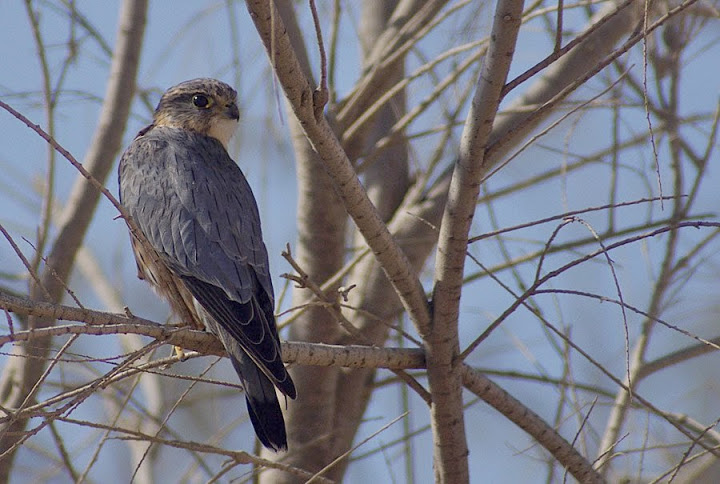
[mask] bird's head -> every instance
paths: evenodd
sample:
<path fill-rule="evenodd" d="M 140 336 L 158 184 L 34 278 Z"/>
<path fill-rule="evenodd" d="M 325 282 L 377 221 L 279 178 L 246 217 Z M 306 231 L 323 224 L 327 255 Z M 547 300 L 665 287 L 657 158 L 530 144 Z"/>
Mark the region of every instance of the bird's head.
<path fill-rule="evenodd" d="M 234 135 L 239 119 L 239 112 L 237 104 L 237 92 L 229 85 L 221 81 L 209 78 L 200 78 L 183 82 L 167 90 L 163 95 L 154 113 L 154 125 L 171 127 L 191 130 L 218 139 L 227 150 L 229 139 Z"/>

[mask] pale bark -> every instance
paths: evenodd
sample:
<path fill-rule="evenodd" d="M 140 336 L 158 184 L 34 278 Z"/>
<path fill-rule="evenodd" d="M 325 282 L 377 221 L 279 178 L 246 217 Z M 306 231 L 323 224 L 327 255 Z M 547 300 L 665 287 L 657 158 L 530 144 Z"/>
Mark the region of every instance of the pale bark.
<path fill-rule="evenodd" d="M 433 294 L 433 317 L 432 330 L 425 340 L 429 385 L 432 396 L 431 417 L 433 433 L 436 482 L 451 483 L 469 483 L 468 454 L 464 422 L 461 367 L 458 360 L 459 352 L 458 325 L 465 264 L 469 235 L 475 211 L 482 178 L 487 172 L 485 157 L 491 132 L 513 56 L 520 27 L 523 8 L 523 0 L 500 0 L 496 6 L 490 44 L 479 78 L 477 87 L 462 135 L 459 158 L 455 165 L 441 226 L 437 252 Z"/>
<path fill-rule="evenodd" d="M 139 380 L 137 383 L 147 414 L 134 413 L 124 414 L 124 407 L 111 397 L 107 399 L 106 404 L 110 418 L 116 418 L 118 425 L 124 428 L 132 428 L 155 436 L 162 430 L 157 419 L 161 416 L 165 401 L 164 385 L 165 380 L 156 374 L 148 373 L 136 376 Z M 87 247 L 83 246 L 77 251 L 76 264 L 78 270 L 91 285 L 95 293 L 109 312 L 121 313 L 125 309 L 120 295 L 103 272 L 98 261 Z M 131 455 L 130 465 L 137 470 L 133 480 L 138 484 L 150 484 L 154 482 L 153 474 L 154 464 L 159 448 L 143 441 L 127 440 L 126 444 Z M 139 334 L 119 334 L 120 344 L 126 354 L 131 354 L 146 346 Z M 140 361 L 146 363 L 150 361 L 151 354 L 147 354 Z M 104 441 L 94 451 L 96 455 L 103 449 Z M 86 466 L 83 476 L 86 479 L 91 466 Z M 133 382 L 123 390 L 128 390 L 137 382 Z"/>
<path fill-rule="evenodd" d="M 285 27 L 273 3 L 258 0 L 247 4 L 253 20 L 275 66 L 276 75 L 306 135 L 321 159 L 347 211 L 385 271 L 413 322 L 420 328 L 427 328 L 429 321 L 429 312 L 423 289 L 406 256 L 391 235 L 361 184 L 347 156 L 324 116 L 316 116 L 319 107 L 315 103 L 317 99 L 309 80 L 304 75 Z"/>
<path fill-rule="evenodd" d="M 434 189 L 420 197 L 409 197 L 389 221 L 390 230 L 408 259 L 404 269 L 398 272 L 397 258 L 388 268 L 382 261 L 367 257 L 358 264 L 347 278 L 348 283 L 359 284 L 350 294 L 350 305 L 369 312 L 371 316 L 360 313 L 351 319 L 369 341 L 382 344 L 387 336 L 389 328 L 377 321 L 391 321 L 409 307 L 417 309 L 423 304 L 417 299 L 400 301 L 390 289 L 394 286 L 404 297 L 416 290 L 406 291 L 414 285 L 397 284 L 396 274 L 400 274 L 402 281 L 408 281 L 407 276 L 420 271 L 437 240 L 437 234 L 430 226 L 437 226 L 446 200 L 450 170 L 436 182 Z M 498 116 L 489 139 L 483 166 L 485 172 L 496 166 L 513 146 L 517 146 L 534 129 L 554 112 L 553 108 L 579 85 L 575 80 L 597 73 L 599 62 L 612 52 L 618 40 L 636 25 L 637 18 L 622 10 L 607 17 L 597 32 L 581 39 L 579 43 L 537 77 L 527 94 L 514 103 L 511 110 Z M 270 34 L 272 16 L 267 2 L 250 2 L 248 6 L 273 61 L 281 83 L 307 135 L 320 155 L 350 213 L 359 225 L 372 222 L 361 229 L 375 252 L 386 247 L 375 238 L 380 214 L 367 211 L 361 195 L 355 192 L 355 176 L 348 171 L 349 162 L 322 121 L 314 118 L 312 87 L 306 77 L 298 77 L 299 70 L 292 54 L 292 44 L 284 41 L 284 28 L 275 20 L 276 34 Z M 350 125 L 356 114 L 372 104 L 391 83 L 384 84 L 394 62 L 403 55 L 401 47 L 413 42 L 402 26 L 414 20 L 418 26 L 425 26 L 437 12 L 428 9 L 441 8 L 440 2 L 421 3 L 411 16 L 393 16 L 387 27 L 389 33 L 378 36 L 384 40 L 369 57 L 376 59 L 355 90 L 341 106 L 337 119 L 341 128 Z M 349 448 L 372 392 L 373 372 L 363 370 L 346 374 L 338 381 L 336 394 L 332 400 L 336 404 L 333 445 L 337 452 Z M 343 135 L 343 143 L 350 160 L 354 159 L 372 137 L 367 125 L 363 130 Z M 422 334 L 427 332 L 429 326 L 421 324 L 418 328 Z M 418 324 L 418 313 L 410 311 L 411 318 Z M 413 2 L 400 2 L 396 12 Z M 549 102 L 549 109 L 537 110 L 538 106 Z M 388 269 L 394 284 L 389 283 L 386 277 Z M 411 187 L 409 191 L 422 192 L 421 187 Z M 383 212 L 382 217 L 387 220 L 388 214 Z M 352 336 L 343 339 L 352 342 Z M 395 247 L 390 252 L 397 254 Z"/>
<path fill-rule="evenodd" d="M 354 90 L 340 106 L 337 115 L 337 121 L 340 127 L 343 147 L 350 159 L 354 161 L 362 153 L 369 131 L 374 129 L 371 123 L 379 114 L 379 110 L 372 116 L 366 118 L 364 126 L 355 128 L 352 133 L 346 131 L 354 122 L 362 114 L 394 84 L 395 77 L 402 64 L 407 53 L 427 31 L 428 25 L 442 8 L 447 4 L 447 0 L 400 0 L 381 29 L 371 28 L 372 23 L 379 27 L 378 20 L 362 20 L 369 23 L 360 28 L 369 28 L 377 34 L 370 44 L 368 37 L 362 40 L 365 51 L 363 57 L 366 71 L 365 75 L 358 81 Z M 387 9 L 378 7 L 377 13 L 382 12 L 383 18 L 388 15 Z M 369 6 L 365 6 L 363 17 L 369 16 Z"/>
<path fill-rule="evenodd" d="M 401 203 L 409 186 L 409 174 L 407 144 L 403 138 L 379 156 L 364 172 L 364 183 L 370 199 L 385 222 L 389 221 Z M 372 393 L 376 371 L 368 368 L 344 373 L 338 383 L 334 419 L 333 447 L 340 453 L 349 449 Z M 347 281 L 357 285 L 350 294 L 350 303 L 357 303 L 357 307 L 385 321 L 394 321 L 400 313 L 395 307 L 386 308 L 375 303 L 385 301 L 385 293 L 392 293 L 392 288 L 381 268 L 373 258 L 367 257 L 347 275 Z M 370 68 L 378 60 L 375 54 L 383 44 L 378 40 L 389 37 L 388 31 L 397 28 L 397 23 L 393 24 L 391 19 L 398 6 L 398 0 L 373 0 L 364 2 L 360 24 L 360 33 L 365 69 Z M 362 135 L 362 151 L 367 153 L 370 148 L 389 131 L 406 110 L 404 91 L 400 90 L 379 112 L 372 123 L 367 123 Z M 388 86 L 394 85 L 405 77 L 404 57 L 400 57 L 387 71 L 384 79 Z M 361 332 L 366 341 L 382 346 L 387 338 L 389 327 L 377 326 L 379 332 Z M 334 479 L 340 480 L 349 462 L 346 458 L 327 474 Z M 367 320 L 358 314 L 348 314 L 356 326 L 364 330 L 368 327 Z M 365 245 L 361 235 L 356 232 L 353 247 L 358 253 Z M 419 272 L 421 266 L 409 259 L 414 271 Z M 347 343 L 357 339 L 351 335 L 345 335 L 343 341 Z M 374 98 L 383 91 L 374 92 Z M 373 100 L 368 98 L 363 101 L 367 103 Z"/>
<path fill-rule="evenodd" d="M 377 369 L 427 369 L 433 400 L 431 409 L 437 481 L 468 482 L 463 413 L 462 385 L 528 433 L 580 482 L 602 482 L 596 470 L 557 430 L 482 374 L 467 366 L 458 355 L 457 328 L 468 234 L 479 190 L 487 174 L 509 160 L 530 134 L 560 110 L 567 97 L 607 65 L 643 39 L 643 15 L 650 30 L 659 25 L 656 4 L 630 0 L 609 5 L 588 21 L 588 29 L 563 46 L 561 39 L 569 31 L 559 31 L 557 49 L 523 78 L 528 87 L 512 81 L 503 87 L 502 68 L 492 67 L 506 31 L 495 29 L 477 96 L 465 126 L 465 136 L 457 163 L 444 169 L 429 187 L 424 173 L 411 182 L 408 166 L 408 145 L 404 139 L 406 109 L 402 85 L 405 57 L 439 18 L 457 4 L 430 0 L 366 0 L 360 26 L 365 67 L 355 88 L 339 104 L 328 106 L 326 122 L 316 83 L 320 70 L 311 67 L 306 50 L 316 50 L 314 33 L 300 33 L 294 10 L 301 5 L 289 0 L 256 0 L 248 4 L 288 102 L 288 122 L 296 156 L 298 184 L 298 240 L 293 249 L 297 261 L 313 283 L 325 286 L 326 299 L 302 287 L 293 290 L 293 306 L 306 306 L 293 321 L 288 335 L 303 342 L 283 343 L 284 354 L 298 387 L 298 400 L 288 402 L 286 411 L 290 450 L 287 454 L 263 456 L 304 469 L 304 473 L 227 452 L 239 462 L 270 466 L 257 477 L 263 482 L 296 482 L 350 449 L 374 390 Z M 6 429 L 33 416 L 52 422 L 51 404 L 79 396 L 90 387 L 69 390 L 56 400 L 35 402 L 33 386 L 43 382 L 51 337 L 66 335 L 142 335 L 197 351 L 188 356 L 224 355 L 222 348 L 210 335 L 125 316 L 57 305 L 76 253 L 98 197 L 83 179 L 76 185 L 48 263 L 59 277 L 47 270 L 40 276 L 44 285 L 31 288 L 35 301 L 12 301 L 0 292 L 0 307 L 31 316 L 32 328 L 0 336 L 0 345 L 12 343 L 15 353 L 0 382 L 0 403 L 17 412 L 0 418 L 2 446 L 11 443 L 0 468 L 9 470 L 14 445 L 41 427 L 13 436 Z M 657 368 L 714 349 L 705 343 L 647 364 L 644 353 L 648 339 L 643 334 L 631 358 L 632 378 L 624 383 L 607 373 L 619 390 L 600 449 L 596 468 L 609 469 L 606 451 L 618 440 L 632 403 L 626 388 Z M 422 349 L 403 350 L 383 347 L 398 319 L 409 314 L 425 343 Z M 97 138 L 86 158 L 94 176 L 103 182 L 108 173 L 90 161 L 113 162 L 122 128 Z M 432 315 L 418 277 L 439 240 Z M 337 287 L 356 284 L 342 313 L 357 330 L 348 333 L 338 325 Z M 141 362 L 106 377 L 107 384 L 123 383 L 161 362 Z M 154 431 L 138 433 L 132 447 L 141 450 L 150 443 L 186 448 L 183 443 L 154 439 Z M 109 95 L 102 112 L 126 118 L 130 92 L 113 106 Z M 504 111 L 496 113 L 498 100 L 520 85 L 524 92 Z M 347 270 L 347 243 L 357 255 L 368 245 L 373 251 Z M 322 476 L 341 481 L 350 459 L 346 458 Z M 483 50 L 457 63 L 457 72 L 472 69 Z M 649 313 L 659 313 L 665 288 L 659 284 Z M 515 27 L 520 1 L 506 0 L 497 7 L 516 6 L 509 18 Z M 662 418 L 669 417 L 639 397 L 635 401 Z M 85 321 L 88 325 L 55 325 L 55 318 Z M 348 213 L 359 229 L 348 235 Z M 695 1 L 691 0 L 672 9 L 673 16 Z"/>
<path fill-rule="evenodd" d="M 23 331 L 0 336 L 0 344 L 34 341 L 52 336 L 80 335 L 142 335 L 195 351 L 184 354 L 186 358 L 212 355 L 225 356 L 225 351 L 220 342 L 211 334 L 186 327 L 172 327 L 129 315 L 123 315 L 34 301 L 0 292 L 0 308 L 19 314 L 81 322 L 76 325 L 57 325 L 53 327 Z M 568 442 L 531 410 L 479 372 L 466 365 L 461 365 L 460 369 L 463 385 L 532 436 L 581 482 L 598 482 L 598 477 L 589 461 L 583 458 Z M 396 370 L 405 369 L 423 369 L 427 367 L 424 350 L 295 342 L 282 342 L 285 363 L 302 366 L 331 367 L 337 371 L 342 367 L 361 369 L 352 374 L 383 368 Z M 140 361 L 117 372 L 113 369 L 109 374 L 98 379 L 106 386 L 143 374 L 148 371 L 178 361 L 179 355 L 168 358 L 146 362 Z M 59 404 L 72 404 L 74 398 L 82 397 L 89 387 L 98 385 L 97 381 L 92 381 L 86 385 L 75 388 L 23 409 L 20 417 L 42 415 L 46 408 L 50 409 Z M 294 474 L 279 468 L 275 476 L 284 480 L 295 479 Z M 11 417 L 0 418 L 0 423 L 6 423 Z M 137 442 L 154 441 L 150 437 Z M 337 471 L 331 471 L 328 476 L 334 476 Z M 270 469 L 262 473 L 276 473 Z"/>
<path fill-rule="evenodd" d="M 346 212 L 320 159 L 310 144 L 292 110 L 292 106 L 288 106 L 288 121 L 294 149 L 298 189 L 297 212 L 298 235 L 294 250 L 296 260 L 315 282 L 322 283 L 342 267 L 345 251 Z M 334 367 L 294 366 L 290 371 L 298 390 L 298 398 L 287 406 L 286 419 L 289 452 L 282 457 L 283 462 L 316 472 L 325 466 L 330 455 L 334 455 L 331 438 L 333 430 L 334 400 L 338 370 Z M 292 340 L 331 343 L 337 342 L 339 329 L 332 315 L 322 307 L 310 306 L 290 326 L 289 336 Z M 293 48 L 304 78 L 310 82 L 315 78 L 305 49 L 317 47 L 312 42 L 308 47 L 296 21 L 293 3 L 289 0 L 275 2 Z M 276 470 L 269 470 L 260 474 L 259 481 L 269 483 L 296 482 L 298 477 Z M 312 300 L 313 294 L 303 288 L 294 288 L 292 301 L 294 306 L 300 306 Z M 264 449 L 262 454 L 270 460 L 279 457 Z"/>

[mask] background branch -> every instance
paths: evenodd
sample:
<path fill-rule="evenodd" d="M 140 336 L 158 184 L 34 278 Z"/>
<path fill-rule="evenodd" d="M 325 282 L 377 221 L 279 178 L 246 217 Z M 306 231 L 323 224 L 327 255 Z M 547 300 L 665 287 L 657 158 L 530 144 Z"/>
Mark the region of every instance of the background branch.
<path fill-rule="evenodd" d="M 103 181 L 107 178 L 115 158 L 121 147 L 122 137 L 133 97 L 145 24 L 147 5 L 146 0 L 126 0 L 121 7 L 118 25 L 117 46 L 111 67 L 107 90 L 97 129 L 85 159 L 84 166 L 95 179 Z M 39 285 L 32 285 L 30 292 L 32 299 L 45 300 L 44 292 L 49 292 L 52 302 L 60 302 L 78 249 L 82 242 L 99 200 L 100 192 L 82 177 L 78 177 L 59 224 L 58 233 L 53 242 Z M 19 409 L 23 405 L 32 402 L 34 390 L 44 372 L 51 342 L 50 338 L 34 341 L 34 345 L 14 345 L 13 350 L 15 357 L 6 365 L 0 378 L 0 400 L 3 408 Z M 28 420 L 17 420 L 5 424 L 0 431 L 0 482 L 7 482 L 18 442 Z M 30 318 L 29 329 L 53 326 L 55 320 L 46 318 Z"/>

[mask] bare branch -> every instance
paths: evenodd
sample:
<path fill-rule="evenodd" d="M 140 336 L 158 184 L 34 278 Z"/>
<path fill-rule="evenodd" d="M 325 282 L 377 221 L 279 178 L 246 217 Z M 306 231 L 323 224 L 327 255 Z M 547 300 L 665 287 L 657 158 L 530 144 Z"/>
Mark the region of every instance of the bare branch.
<path fill-rule="evenodd" d="M 294 255 L 313 280 L 322 283 L 342 268 L 345 253 L 345 239 L 347 215 L 320 158 L 305 135 L 301 124 L 292 111 L 292 107 L 286 103 L 288 123 L 295 155 L 295 164 L 298 190 L 297 211 L 297 240 Z M 332 368 L 298 366 L 292 369 L 291 373 L 299 393 L 306 395 L 287 408 L 288 444 L 291 451 L 283 458 L 284 462 L 301 466 L 316 472 L 328 462 L 323 458 L 333 451 L 328 441 L 317 439 L 317 435 L 331 434 L 338 372 Z M 294 289 L 292 296 L 293 306 L 307 308 L 297 314 L 289 328 L 289 337 L 298 340 L 333 343 L 338 340 L 340 331 L 332 314 L 322 308 L 307 303 L 313 296 L 306 291 Z M 296 17 L 296 2 L 289 0 L 274 2 L 280 15 L 270 20 L 284 24 L 302 72 L 309 83 L 319 74 L 321 84 L 323 73 L 314 73 L 310 62 L 305 39 Z M 286 480 L 288 475 L 270 470 L 259 476 L 262 482 L 274 483 Z M 314 117 L 322 113 L 322 99 L 313 99 Z M 262 453 L 271 460 L 279 457 L 268 453 Z M 282 59 L 272 59 L 278 63 Z"/>
<path fill-rule="evenodd" d="M 121 146 L 122 136 L 129 113 L 133 94 L 143 36 L 147 6 L 147 0 L 127 0 L 122 5 L 118 29 L 117 47 L 111 68 L 110 79 L 99 123 L 90 149 L 87 154 L 84 166 L 96 180 L 104 181 L 109 173 L 115 157 Z M 100 191 L 94 186 L 87 183 L 84 178 L 79 178 L 73 190 L 62 218 L 57 237 L 53 243 L 42 278 L 42 284 L 50 294 L 53 302 L 58 302 L 63 293 L 64 282 L 69 276 L 76 253 L 80 246 L 99 199 Z M 20 353 L 6 365 L 0 385 L 0 394 L 4 397 L 1 405 L 5 408 L 17 408 L 25 402 L 44 372 L 50 339 L 36 341 L 30 346 L 16 345 L 13 350 Z M 27 420 L 18 420 L 0 431 L 0 455 L 4 455 L 0 469 L 0 483 L 8 481 L 15 451 L 8 452 L 9 449 L 17 449 L 16 444 L 22 436 Z M 52 325 L 55 320 L 34 318 L 30 322 L 30 328 L 44 328 Z M 46 299 L 41 289 L 36 284 L 31 291 L 33 298 Z M 20 381 L 19 390 L 10 392 L 6 387 Z"/>
<path fill-rule="evenodd" d="M 136 334 L 151 337 L 157 340 L 197 350 L 203 355 L 225 355 L 222 345 L 209 333 L 159 324 L 141 318 L 37 302 L 0 293 L 0 307 L 14 312 L 58 319 L 80 321 L 87 324 L 61 326 L 20 332 L 0 336 L 0 346 L 12 342 L 29 341 L 49 335 L 57 336 L 71 334 L 101 335 L 118 334 Z M 425 368 L 424 350 L 344 345 L 328 345 L 315 343 L 283 342 L 283 360 L 290 364 L 355 368 L 384 368 L 393 370 Z M 462 365 L 463 384 L 531 435 L 563 464 L 568 467 L 576 478 L 592 467 L 545 422 L 491 381 L 467 365 Z M 104 378 L 107 385 L 168 362 L 160 361 L 125 369 L 112 378 Z M 36 411 L 32 408 L 27 408 L 28 413 Z M 73 396 L 67 393 L 64 398 Z"/>
<path fill-rule="evenodd" d="M 561 436 L 541 418 L 531 410 L 479 372 L 466 365 L 462 365 L 462 376 L 463 384 L 471 391 L 527 432 L 557 459 L 580 483 L 600 483 L 605 481 L 594 469 L 591 463 L 580 454 Z"/>
<path fill-rule="evenodd" d="M 433 403 L 431 410 L 435 450 L 434 457 L 436 481 L 451 483 L 469 482 L 467 459 L 467 447 L 464 424 L 461 379 L 457 357 L 460 352 L 458 337 L 459 306 L 463 283 L 463 269 L 467 250 L 469 234 L 483 175 L 486 171 L 485 152 L 515 49 L 523 8 L 523 0 L 500 0 L 496 7 L 490 43 L 471 108 L 463 131 L 459 159 L 456 163 L 440 230 L 433 293 L 433 317 L 432 330 L 425 341 L 428 354 L 428 374 Z"/>
<path fill-rule="evenodd" d="M 162 342 L 209 355 L 225 356 L 222 345 L 209 333 L 171 325 L 164 325 L 138 317 L 34 301 L 0 292 L 0 308 L 15 313 L 58 320 L 81 322 L 85 325 L 69 325 L 15 332 L 5 335 L 0 335 L 0 345 L 70 334 L 106 335 L 113 334 L 136 334 L 150 337 Z M 283 346 L 283 358 L 286 363 L 316 366 L 333 366 L 359 368 L 415 369 L 424 368 L 424 351 L 417 349 L 380 348 L 371 346 L 331 345 L 317 343 L 285 342 Z"/>
<path fill-rule="evenodd" d="M 325 118 L 315 119 L 311 84 L 302 70 L 292 44 L 273 2 L 255 0 L 247 3 L 253 21 L 274 64 L 275 72 L 295 113 L 301 124 L 305 133 L 323 162 L 328 174 L 333 181 L 346 209 L 365 238 L 393 285 L 413 321 L 423 333 L 428 330 L 429 312 L 423 289 L 414 271 L 367 196 L 346 154 Z"/>

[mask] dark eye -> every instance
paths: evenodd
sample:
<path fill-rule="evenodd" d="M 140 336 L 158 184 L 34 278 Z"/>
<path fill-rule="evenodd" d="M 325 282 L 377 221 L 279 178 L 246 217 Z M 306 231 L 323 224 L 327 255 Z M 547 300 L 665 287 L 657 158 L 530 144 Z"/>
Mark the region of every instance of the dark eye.
<path fill-rule="evenodd" d="M 206 108 L 210 107 L 211 103 L 210 99 L 206 96 L 202 94 L 196 94 L 192 96 L 192 101 L 195 106 L 201 108 Z"/>

